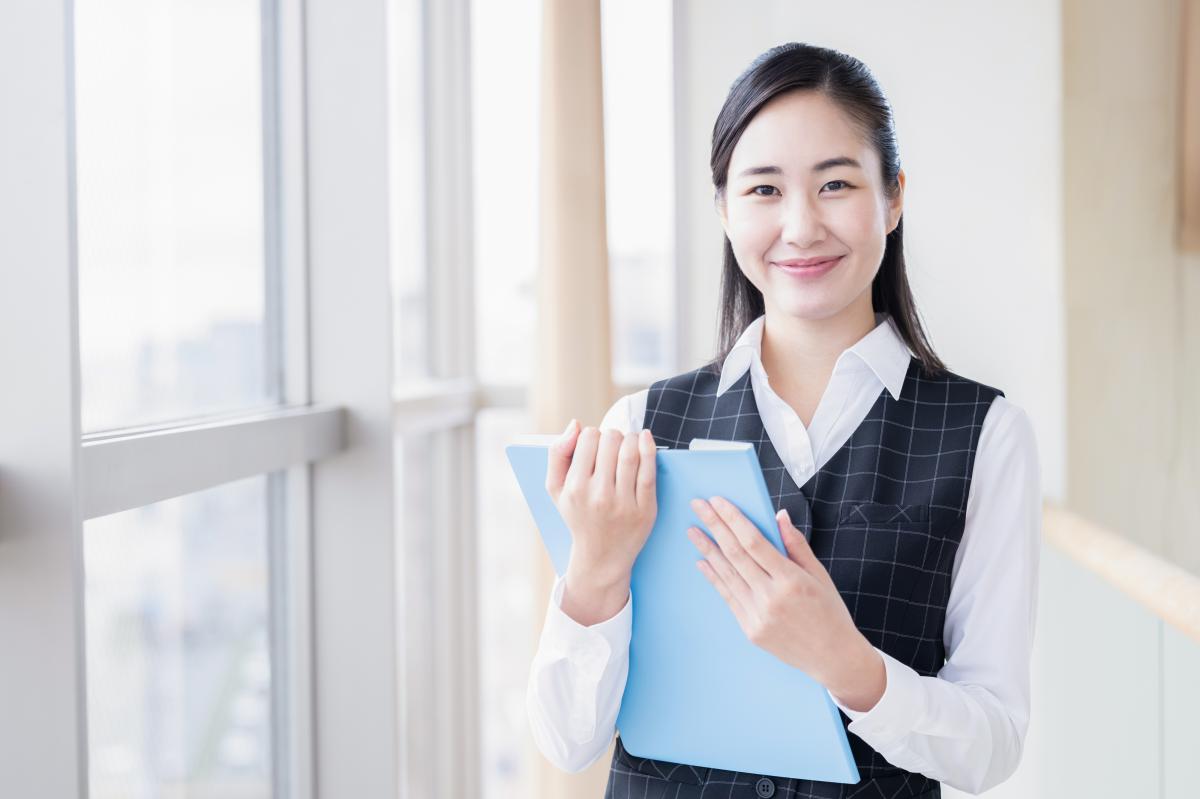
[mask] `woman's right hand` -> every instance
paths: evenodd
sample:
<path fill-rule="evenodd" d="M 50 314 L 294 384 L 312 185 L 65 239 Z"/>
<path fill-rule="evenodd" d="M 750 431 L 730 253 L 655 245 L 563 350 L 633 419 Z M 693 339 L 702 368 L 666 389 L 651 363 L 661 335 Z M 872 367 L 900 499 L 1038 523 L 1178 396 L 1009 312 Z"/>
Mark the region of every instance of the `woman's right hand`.
<path fill-rule="evenodd" d="M 582 624 L 589 625 L 612 616 L 625 605 L 634 561 L 647 540 L 656 518 L 656 445 L 648 428 L 636 433 L 625 433 L 612 429 L 582 428 L 574 418 L 557 442 L 549 447 L 546 488 L 572 534 L 571 555 L 565 579 L 573 598 L 569 601 L 564 590 L 562 609 Z"/>

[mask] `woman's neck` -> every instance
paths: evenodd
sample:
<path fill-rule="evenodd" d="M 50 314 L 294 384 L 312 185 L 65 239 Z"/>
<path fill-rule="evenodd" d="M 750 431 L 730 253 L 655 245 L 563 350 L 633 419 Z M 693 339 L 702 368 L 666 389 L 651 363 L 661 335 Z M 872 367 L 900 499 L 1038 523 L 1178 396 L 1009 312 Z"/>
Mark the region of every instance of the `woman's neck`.
<path fill-rule="evenodd" d="M 773 391 L 794 409 L 805 426 L 809 425 L 839 356 L 873 329 L 876 322 L 868 294 L 863 302 L 857 302 L 836 316 L 818 320 L 803 319 L 767 309 L 761 341 L 761 359 Z"/>

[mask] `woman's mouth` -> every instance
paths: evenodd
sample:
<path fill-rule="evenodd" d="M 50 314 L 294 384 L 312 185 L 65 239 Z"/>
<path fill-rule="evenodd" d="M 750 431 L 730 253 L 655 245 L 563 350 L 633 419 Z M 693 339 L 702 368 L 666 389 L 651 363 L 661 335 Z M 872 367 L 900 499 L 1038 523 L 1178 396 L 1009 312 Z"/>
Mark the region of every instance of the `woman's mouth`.
<path fill-rule="evenodd" d="M 787 274 L 804 279 L 810 279 L 822 276 L 834 268 L 840 263 L 844 256 L 839 256 L 806 265 L 799 265 L 776 262 L 771 262 L 774 266 Z"/>

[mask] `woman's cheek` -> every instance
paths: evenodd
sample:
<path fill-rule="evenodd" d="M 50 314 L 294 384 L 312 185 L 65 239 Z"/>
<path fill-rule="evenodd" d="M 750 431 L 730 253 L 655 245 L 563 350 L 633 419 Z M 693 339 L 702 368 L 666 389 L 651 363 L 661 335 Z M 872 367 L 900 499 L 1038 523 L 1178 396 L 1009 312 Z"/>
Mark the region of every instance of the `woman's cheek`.
<path fill-rule="evenodd" d="M 759 230 L 776 224 L 778 217 L 778 209 L 773 208 L 771 204 L 764 202 L 736 202 L 730 206 L 730 221 L 742 230 L 749 231 Z"/>
<path fill-rule="evenodd" d="M 747 213 L 730 220 L 730 236 L 732 245 L 740 263 L 749 258 L 752 262 L 761 262 L 764 254 L 769 248 L 778 234 L 776 226 L 762 214 Z"/>
<path fill-rule="evenodd" d="M 839 227 L 845 231 L 846 237 L 854 242 L 857 249 L 869 250 L 873 245 L 878 246 L 881 241 L 880 233 L 886 221 L 886 216 L 882 214 L 883 209 L 874 201 L 864 195 L 860 202 L 845 205 L 839 219 Z"/>

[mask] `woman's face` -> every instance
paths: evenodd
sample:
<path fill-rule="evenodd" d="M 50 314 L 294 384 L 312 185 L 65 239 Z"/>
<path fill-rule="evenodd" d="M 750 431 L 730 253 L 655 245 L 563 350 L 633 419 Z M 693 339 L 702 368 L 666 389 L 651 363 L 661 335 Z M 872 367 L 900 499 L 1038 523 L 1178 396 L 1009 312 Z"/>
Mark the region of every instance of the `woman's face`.
<path fill-rule="evenodd" d="M 778 96 L 763 107 L 749 123 L 732 152 L 724 198 L 718 201 L 718 212 L 741 271 L 763 295 L 767 310 L 806 319 L 827 319 L 863 302 L 870 309 L 870 286 L 882 260 L 888 233 L 896 227 L 902 210 L 903 171 L 899 175 L 900 190 L 890 203 L 883 188 L 878 155 L 835 104 L 818 91 L 794 91 Z M 806 270 L 786 268 L 791 261 L 838 258 L 835 263 Z"/>

